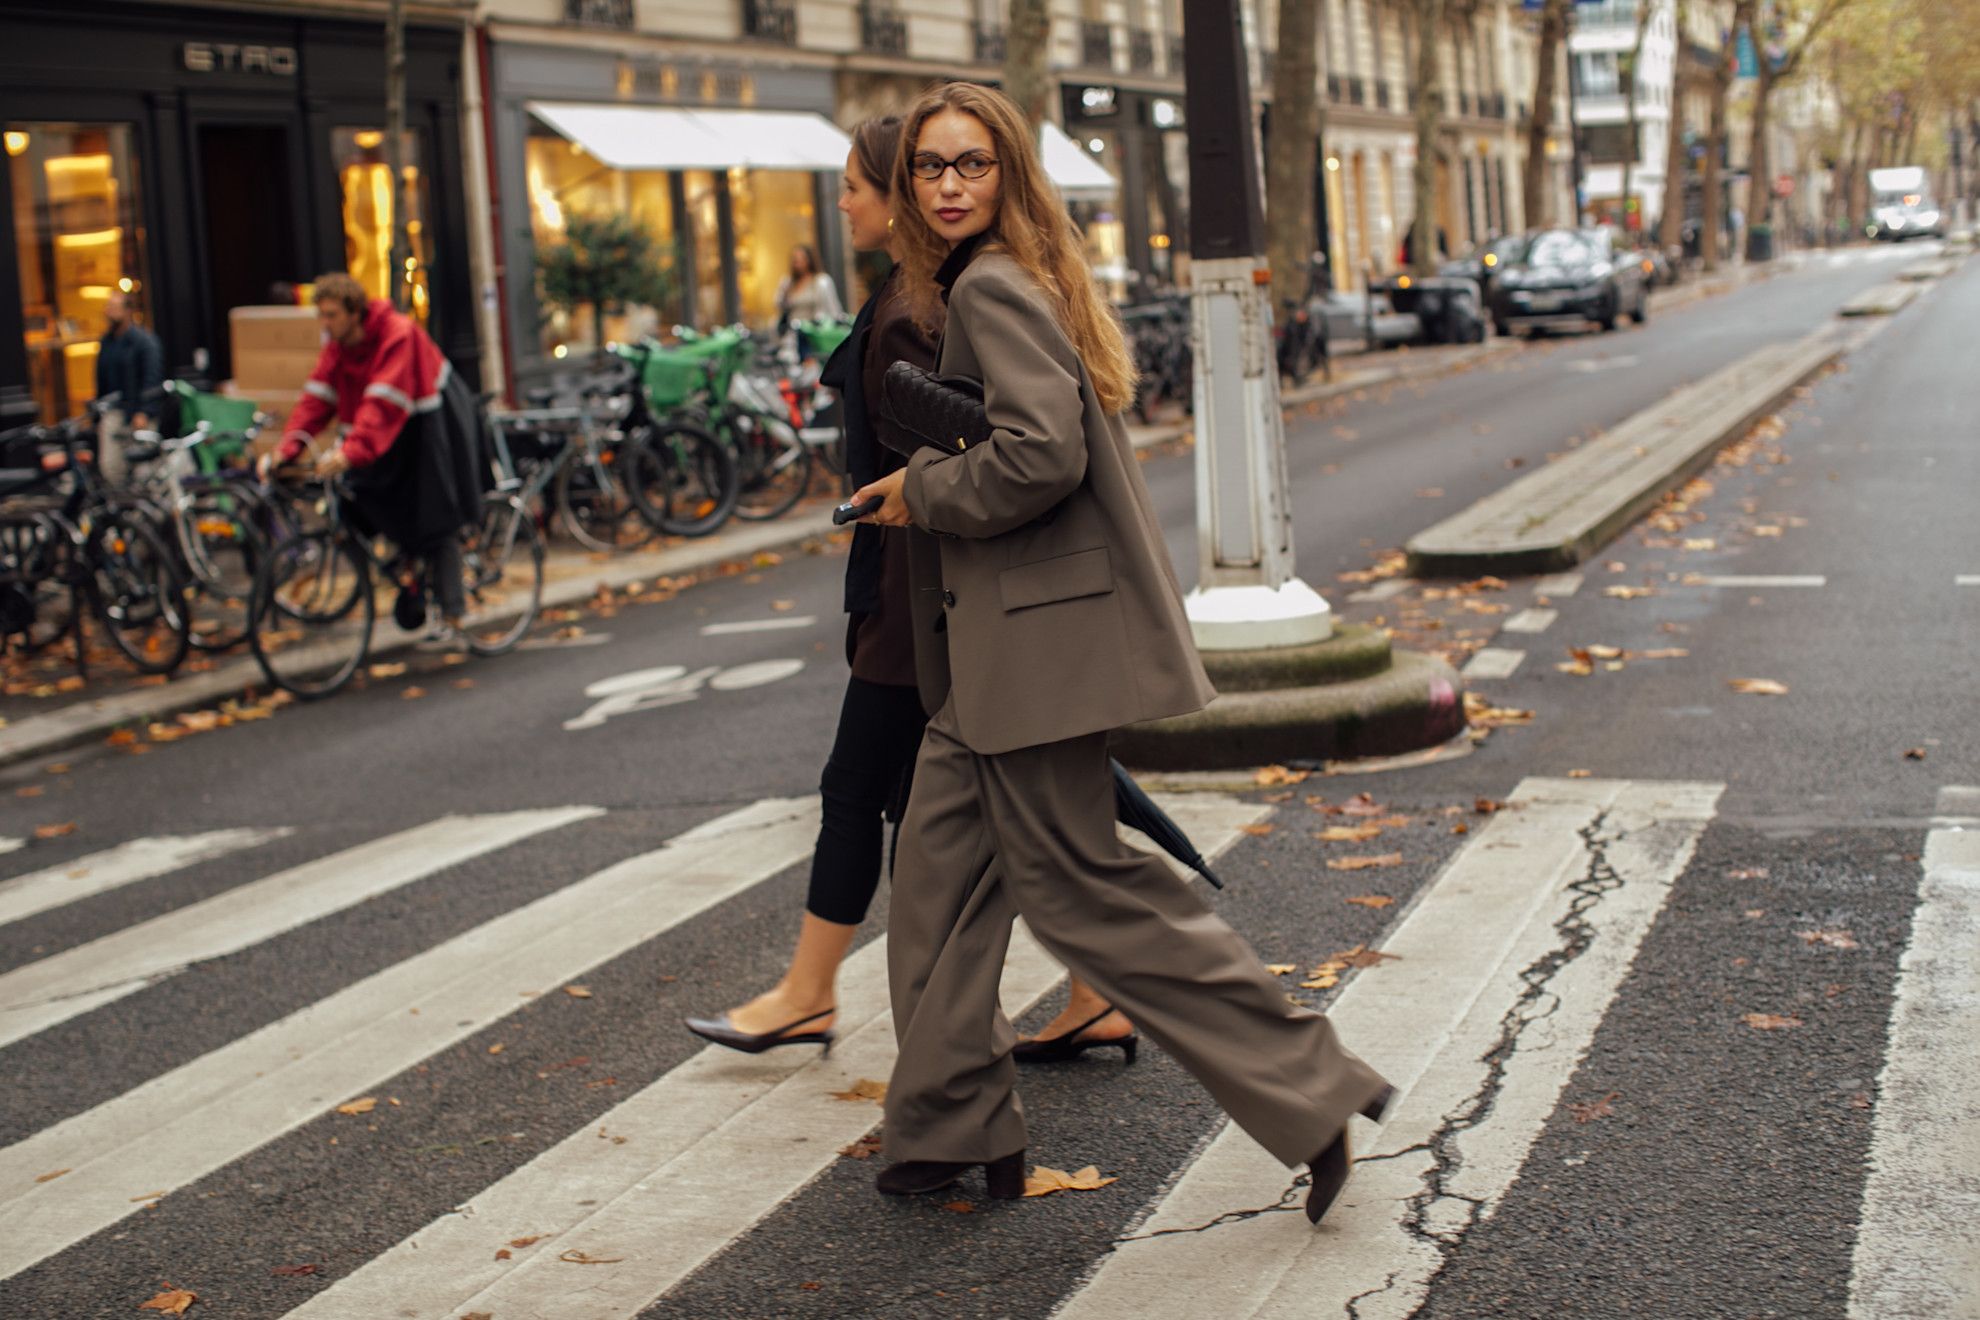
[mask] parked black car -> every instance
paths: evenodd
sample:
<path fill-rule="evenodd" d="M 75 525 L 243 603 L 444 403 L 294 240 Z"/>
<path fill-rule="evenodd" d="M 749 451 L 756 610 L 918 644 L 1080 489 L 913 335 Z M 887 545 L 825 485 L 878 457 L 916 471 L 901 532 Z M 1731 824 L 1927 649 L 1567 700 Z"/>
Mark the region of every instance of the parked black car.
<path fill-rule="evenodd" d="M 1445 262 L 1438 268 L 1441 277 L 1469 279 L 1478 286 L 1482 302 L 1489 307 L 1500 273 L 1516 260 L 1528 240 L 1526 235 L 1517 234 L 1497 237 L 1476 246 L 1462 256 Z"/>
<path fill-rule="evenodd" d="M 1500 335 L 1510 334 L 1518 327 L 1538 328 L 1593 323 L 1605 331 L 1613 329 L 1620 316 L 1626 313 L 1639 324 L 1648 319 L 1648 284 L 1642 259 L 1615 251 L 1609 234 L 1598 230 L 1551 229 L 1537 232 L 1502 269 L 1490 302 L 1494 328 Z"/>

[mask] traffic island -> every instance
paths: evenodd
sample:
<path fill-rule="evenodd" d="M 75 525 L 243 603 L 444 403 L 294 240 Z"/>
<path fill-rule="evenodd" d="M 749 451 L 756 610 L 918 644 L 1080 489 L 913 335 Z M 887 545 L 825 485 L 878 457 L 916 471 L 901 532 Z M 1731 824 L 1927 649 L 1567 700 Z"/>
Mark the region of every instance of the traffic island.
<path fill-rule="evenodd" d="M 1839 315 L 1852 318 L 1895 314 L 1909 304 L 1921 290 L 1916 283 L 1895 280 L 1876 285 L 1853 297 L 1839 309 Z"/>
<path fill-rule="evenodd" d="M 1204 664 L 1220 695 L 1201 712 L 1127 727 L 1113 734 L 1112 753 L 1130 768 L 1150 770 L 1217 770 L 1273 764 L 1301 764 L 1395 754 L 1435 746 L 1455 737 L 1465 727 L 1460 678 L 1441 658 L 1393 649 L 1386 631 L 1362 625 L 1342 625 L 1325 641 L 1300 646 L 1202 652 Z"/>
<path fill-rule="evenodd" d="M 1951 274 L 1956 268 L 1957 263 L 1952 260 L 1940 258 L 1932 258 L 1917 262 L 1899 272 L 1897 278 L 1901 281 L 1917 283 L 1931 281 Z"/>

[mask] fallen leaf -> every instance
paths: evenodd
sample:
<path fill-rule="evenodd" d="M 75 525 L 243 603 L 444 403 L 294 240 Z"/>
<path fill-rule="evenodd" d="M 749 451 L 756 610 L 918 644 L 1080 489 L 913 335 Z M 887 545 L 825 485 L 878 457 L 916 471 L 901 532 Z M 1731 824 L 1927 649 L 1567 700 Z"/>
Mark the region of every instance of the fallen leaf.
<path fill-rule="evenodd" d="M 34 1180 L 37 1184 L 50 1182 L 68 1173 L 72 1170 L 67 1167 L 37 1176 Z"/>
<path fill-rule="evenodd" d="M 1376 816 L 1387 814 L 1388 808 L 1375 802 L 1367 792 L 1361 792 L 1340 808 L 1343 814 L 1359 817 Z"/>
<path fill-rule="evenodd" d="M 1908 760 L 1921 761 L 1927 758 L 1927 749 L 1923 747 L 1915 747 L 1906 750 L 1903 754 L 1903 758 Z"/>
<path fill-rule="evenodd" d="M 1253 836 L 1259 837 L 1270 835 L 1276 828 L 1273 823 L 1260 823 L 1248 824 L 1241 827 L 1241 832 Z"/>
<path fill-rule="evenodd" d="M 1689 651 L 1684 648 L 1658 648 L 1639 652 L 1627 652 L 1625 658 L 1639 660 L 1659 660 L 1689 657 Z"/>
<path fill-rule="evenodd" d="M 501 1043 L 496 1043 L 489 1046 L 486 1052 L 490 1055 L 499 1055 L 505 1050 L 505 1044 Z"/>
<path fill-rule="evenodd" d="M 1763 678 L 1735 678 L 1728 681 L 1733 690 L 1742 694 L 1775 696 L 1788 694 L 1789 689 L 1786 685 L 1775 680 Z"/>
<path fill-rule="evenodd" d="M 1364 946 L 1358 946 L 1338 957 L 1346 966 L 1356 968 L 1367 968 L 1378 967 L 1384 962 L 1401 960 L 1401 956 L 1369 949 Z"/>
<path fill-rule="evenodd" d="M 168 1195 L 167 1191 L 163 1190 L 130 1198 L 129 1199 L 131 1203 L 136 1203 L 146 1201 L 152 1201 L 161 1199 Z"/>
<path fill-rule="evenodd" d="M 1771 1031 L 1795 1028 L 1804 1025 L 1802 1019 L 1797 1016 L 1755 1012 L 1743 1015 L 1742 1020 L 1746 1025 L 1757 1030 Z"/>
<path fill-rule="evenodd" d="M 320 1266 L 312 1263 L 278 1266 L 271 1269 L 271 1274 L 276 1276 L 291 1277 L 306 1277 L 320 1272 Z"/>
<path fill-rule="evenodd" d="M 1578 1125 L 1613 1115 L 1612 1102 L 1618 1098 L 1621 1093 L 1612 1091 L 1605 1096 L 1595 1101 L 1572 1103 L 1567 1107 Z"/>
<path fill-rule="evenodd" d="M 833 1098 L 843 1101 L 872 1101 L 878 1103 L 884 1101 L 887 1093 L 887 1082 L 864 1078 L 857 1080 L 850 1090 L 830 1092 Z"/>
<path fill-rule="evenodd" d="M 963 1214 L 974 1213 L 975 1207 L 972 1203 L 960 1200 L 955 1200 L 941 1204 L 940 1208 L 949 1212 Z"/>
<path fill-rule="evenodd" d="M 1570 769 L 1567 773 L 1566 777 L 1573 779 L 1591 778 L 1592 771 L 1585 769 Z"/>
<path fill-rule="evenodd" d="M 1616 599 L 1629 600 L 1659 595 L 1658 589 L 1651 587 L 1634 587 L 1622 585 L 1604 587 L 1603 596 Z"/>
<path fill-rule="evenodd" d="M 1738 880 L 1766 879 L 1771 874 L 1768 867 L 1761 867 L 1739 868 L 1728 872 L 1728 877 Z"/>
<path fill-rule="evenodd" d="M 1474 799 L 1473 810 L 1476 814 L 1485 815 L 1494 814 L 1503 808 L 1503 802 L 1486 797 L 1481 796 Z"/>
<path fill-rule="evenodd" d="M 537 1234 L 513 1239 L 508 1242 L 509 1247 L 519 1249 L 526 1248 L 552 1235 L 549 1234 Z"/>
<path fill-rule="evenodd" d="M 78 824 L 72 821 L 55 824 L 42 825 L 35 828 L 33 834 L 36 839 L 45 840 L 57 838 L 73 834 L 78 830 Z"/>
<path fill-rule="evenodd" d="M 464 677 L 454 680 L 452 686 L 459 690 L 473 689 L 476 685 L 475 679 Z"/>
<path fill-rule="evenodd" d="M 16 790 L 16 797 L 29 798 L 42 796 L 45 790 L 43 785 L 27 785 Z"/>
<path fill-rule="evenodd" d="M 1850 931 L 1817 929 L 1798 932 L 1798 937 L 1808 946 L 1822 945 L 1844 951 L 1855 950 L 1860 947 Z"/>
<path fill-rule="evenodd" d="M 1273 787 L 1303 783 L 1312 772 L 1304 770 L 1293 770 L 1281 765 L 1274 764 L 1259 769 L 1254 776 L 1255 783 L 1261 787 Z"/>
<path fill-rule="evenodd" d="M 1557 662 L 1555 666 L 1557 671 L 1578 676 L 1588 676 L 1594 672 L 1592 664 L 1585 660 L 1578 659 L 1565 662 Z"/>
<path fill-rule="evenodd" d="M 1490 729 L 1509 725 L 1530 723 L 1534 716 L 1534 711 L 1511 708 L 1495 707 L 1481 694 L 1468 690 L 1464 695 L 1464 710 L 1470 724 L 1477 728 Z"/>
<path fill-rule="evenodd" d="M 1327 973 L 1299 983 L 1301 989 L 1332 989 L 1338 984 L 1338 975 L 1333 973 Z"/>
<path fill-rule="evenodd" d="M 799 1284 L 800 1290 L 809 1291 L 818 1291 L 822 1289 L 822 1283 L 817 1281 L 806 1281 Z M 484 1320 L 490 1319 L 484 1316 Z"/>
<path fill-rule="evenodd" d="M 349 1116 L 357 1116 L 372 1112 L 376 1107 L 378 1102 L 376 1097 L 365 1097 L 336 1107 L 336 1112 Z"/>
<path fill-rule="evenodd" d="M 1861 1110 L 1868 1110 L 1872 1108 L 1872 1102 L 1868 1093 L 1858 1092 L 1853 1095 L 1848 1102 L 1851 1108 Z"/>
<path fill-rule="evenodd" d="M 1041 1196 L 1064 1190 L 1095 1190 L 1118 1180 L 1114 1177 L 1101 1177 L 1096 1166 L 1088 1166 L 1071 1174 L 1041 1165 L 1035 1167 L 1026 1179 L 1024 1197 Z"/>
<path fill-rule="evenodd" d="M 1267 969 L 1273 976 L 1281 976 L 1289 974 L 1297 970 L 1297 964 L 1268 964 Z"/>
<path fill-rule="evenodd" d="M 1344 901 L 1351 904 L 1358 905 L 1377 910 L 1384 908 L 1393 904 L 1395 900 L 1388 896 L 1371 894 L 1350 897 Z"/>
<path fill-rule="evenodd" d="M 397 677 L 406 673 L 408 667 L 406 663 L 379 663 L 369 666 L 367 672 L 370 678 L 377 680 L 384 680 Z"/>
<path fill-rule="evenodd" d="M 867 1160 L 880 1151 L 882 1140 L 878 1133 L 868 1133 L 849 1145 L 840 1148 L 838 1152 L 841 1156 L 856 1160 Z"/>
<path fill-rule="evenodd" d="M 1402 854 L 1398 852 L 1385 854 L 1353 856 L 1328 859 L 1325 864 L 1327 869 L 1339 871 L 1352 871 L 1393 866 L 1402 863 Z"/>
<path fill-rule="evenodd" d="M 1765 917 L 1765 909 L 1760 908 L 1745 909 L 1743 916 L 1749 919 L 1760 919 Z"/>
<path fill-rule="evenodd" d="M 494 1257 L 495 1261 L 504 1261 L 512 1259 L 513 1253 L 506 1248 L 496 1250 Z"/>
<path fill-rule="evenodd" d="M 425 688 L 414 685 L 406 687 L 401 693 L 401 699 L 406 700 L 415 700 L 423 698 L 427 694 Z"/>
<path fill-rule="evenodd" d="M 1683 549 L 1690 551 L 1709 551 L 1716 549 L 1716 541 L 1712 538 L 1688 538 L 1683 541 Z"/>
<path fill-rule="evenodd" d="M 582 1251 L 575 1249 L 569 1249 L 559 1255 L 557 1259 L 563 1262 L 584 1265 L 594 1265 L 616 1263 L 622 1262 L 625 1258 L 610 1258 L 594 1257 Z"/>
<path fill-rule="evenodd" d="M 588 999 L 594 996 L 587 986 L 577 984 L 563 986 L 563 992 L 568 996 L 578 999 Z"/>
<path fill-rule="evenodd" d="M 773 611 L 780 612 L 787 612 L 793 609 L 797 603 L 793 600 L 787 599 L 772 600 L 770 606 Z"/>
<path fill-rule="evenodd" d="M 1610 645 L 1597 644 L 1585 647 L 1585 657 L 1602 660 L 1612 660 L 1621 657 L 1623 652 L 1620 648 Z M 1576 657 L 1583 658 L 1582 654 L 1578 652 Z"/>
<path fill-rule="evenodd" d="M 155 1311 L 168 1315 L 183 1315 L 197 1299 L 196 1293 L 181 1289 L 171 1289 L 159 1293 L 150 1300 L 140 1304 L 137 1309 Z"/>
<path fill-rule="evenodd" d="M 1376 838 L 1382 833 L 1382 827 L 1372 824 L 1356 826 L 1333 826 L 1316 833 L 1314 837 L 1326 842 L 1363 842 Z"/>

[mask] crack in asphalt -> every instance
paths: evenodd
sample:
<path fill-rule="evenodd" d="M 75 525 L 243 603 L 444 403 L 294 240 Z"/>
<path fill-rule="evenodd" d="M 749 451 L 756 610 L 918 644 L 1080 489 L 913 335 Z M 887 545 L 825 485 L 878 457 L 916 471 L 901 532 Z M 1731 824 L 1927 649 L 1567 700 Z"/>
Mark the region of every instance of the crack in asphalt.
<path fill-rule="evenodd" d="M 1486 1201 L 1454 1190 L 1451 1184 L 1464 1165 L 1458 1142 L 1462 1135 L 1489 1120 L 1504 1087 L 1507 1070 L 1528 1027 L 1553 1015 L 1560 1003 L 1548 986 L 1556 976 L 1586 951 L 1597 933 L 1586 915 L 1625 882 L 1608 862 L 1608 849 L 1618 840 L 1604 836 L 1609 817 L 1606 809 L 1578 831 L 1589 858 L 1585 874 L 1567 887 L 1574 896 L 1566 912 L 1553 924 L 1558 938 L 1555 947 L 1520 971 L 1523 990 L 1501 1019 L 1499 1040 L 1480 1058 L 1488 1067 L 1478 1089 L 1445 1118 L 1427 1142 L 1407 1149 L 1429 1149 L 1434 1161 L 1424 1176 L 1422 1189 L 1409 1199 L 1400 1225 L 1407 1234 L 1437 1250 L 1439 1263 L 1426 1280 L 1426 1287 L 1440 1274 L 1471 1230 L 1479 1224 Z M 1462 1223 L 1440 1231 L 1428 1224 L 1434 1208 L 1454 1202 L 1465 1207 Z M 1399 1270 L 1381 1286 L 1350 1298 L 1345 1309 L 1349 1320 L 1361 1320 L 1359 1306 L 1365 1299 L 1391 1291 Z"/>
<path fill-rule="evenodd" d="M 1226 1224 L 1246 1221 L 1267 1214 L 1295 1209 L 1294 1202 L 1300 1192 L 1311 1183 L 1311 1171 L 1298 1176 L 1274 1204 L 1260 1207 L 1228 1211 L 1202 1224 L 1190 1227 L 1164 1229 L 1116 1238 L 1109 1244 L 1110 1250 L 1126 1243 L 1150 1240 L 1167 1235 L 1200 1233 Z"/>

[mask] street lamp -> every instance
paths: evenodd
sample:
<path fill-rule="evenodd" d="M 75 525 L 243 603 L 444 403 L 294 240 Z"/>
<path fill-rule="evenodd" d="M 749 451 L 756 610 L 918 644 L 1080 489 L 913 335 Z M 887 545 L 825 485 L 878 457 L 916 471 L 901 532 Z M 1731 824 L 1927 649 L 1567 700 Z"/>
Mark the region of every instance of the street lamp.
<path fill-rule="evenodd" d="M 1193 323 L 1199 583 L 1184 601 L 1199 650 L 1238 651 L 1313 644 L 1330 638 L 1334 626 L 1327 601 L 1296 576 L 1286 468 L 1254 123 L 1240 16 L 1235 0 L 1184 0 L 1186 120 L 1189 125 L 1191 297 Z"/>

